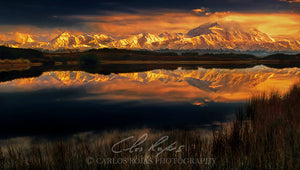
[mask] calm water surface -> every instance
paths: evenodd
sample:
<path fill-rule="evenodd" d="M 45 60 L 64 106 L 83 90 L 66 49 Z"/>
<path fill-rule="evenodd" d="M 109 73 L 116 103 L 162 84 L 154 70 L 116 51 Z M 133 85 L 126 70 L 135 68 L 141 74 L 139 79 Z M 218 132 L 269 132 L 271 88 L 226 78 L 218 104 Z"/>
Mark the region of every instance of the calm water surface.
<path fill-rule="evenodd" d="M 180 68 L 173 70 L 158 69 L 144 72 L 110 74 L 106 75 L 100 74 L 93 74 L 82 71 L 53 71 L 45 72 L 38 77 L 28 78 L 22 78 L 6 81 L 0 83 L 0 129 L 1 137 L 36 135 L 61 135 L 89 131 L 98 131 L 112 129 L 150 128 L 182 128 L 186 129 L 196 127 L 209 128 L 232 119 L 236 112 L 237 108 L 243 106 L 250 96 L 276 90 L 283 92 L 287 91 L 292 84 L 300 79 L 300 68 L 290 68 L 276 69 L 263 66 L 256 66 L 248 69 L 208 69 L 200 68 L 192 70 L 187 70 Z"/>

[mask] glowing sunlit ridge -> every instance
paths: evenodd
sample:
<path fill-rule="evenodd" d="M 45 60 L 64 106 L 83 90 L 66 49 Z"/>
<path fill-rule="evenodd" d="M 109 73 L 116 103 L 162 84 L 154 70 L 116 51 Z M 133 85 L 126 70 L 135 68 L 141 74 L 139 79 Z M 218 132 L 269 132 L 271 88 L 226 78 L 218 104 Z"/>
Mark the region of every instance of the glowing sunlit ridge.
<path fill-rule="evenodd" d="M 248 28 L 236 22 L 213 22 L 204 24 L 187 32 L 187 34 L 177 33 L 170 33 L 166 32 L 161 34 L 145 33 L 130 36 L 127 38 L 116 38 L 103 34 L 89 34 L 83 33 L 81 34 L 69 32 L 63 32 L 51 40 L 46 42 L 37 41 L 32 37 L 38 37 L 38 35 L 33 35 L 20 33 L 16 33 L 13 41 L 7 39 L 0 41 L 0 44 L 17 47 L 36 48 L 51 49 L 53 50 L 62 48 L 73 49 L 109 48 L 140 49 L 156 50 L 159 49 L 174 49 L 178 50 L 195 49 L 213 49 L 217 50 L 224 49 L 232 49 L 241 51 L 252 50 L 283 51 L 300 51 L 300 40 L 280 39 L 275 39 L 267 34 L 262 32 L 255 28 Z"/>

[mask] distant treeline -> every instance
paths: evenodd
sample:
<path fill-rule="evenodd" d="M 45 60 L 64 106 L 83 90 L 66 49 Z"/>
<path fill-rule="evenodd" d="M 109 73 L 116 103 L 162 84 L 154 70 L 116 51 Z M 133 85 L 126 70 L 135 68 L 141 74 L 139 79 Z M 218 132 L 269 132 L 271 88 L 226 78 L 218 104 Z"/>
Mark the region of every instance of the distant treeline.
<path fill-rule="evenodd" d="M 132 60 L 137 61 L 249 61 L 274 60 L 285 60 L 287 61 L 292 60 L 298 62 L 300 58 L 300 54 L 293 55 L 283 54 L 278 54 L 270 55 L 266 57 L 262 58 L 256 57 L 255 55 L 235 53 L 216 54 L 212 53 L 203 54 L 199 55 L 198 53 L 188 52 L 182 53 L 180 55 L 174 52 L 161 52 L 142 50 L 113 49 L 94 49 L 82 52 L 58 53 L 44 53 L 37 50 L 29 49 L 13 48 L 2 46 L 0 46 L 0 60 L 7 59 L 28 59 L 32 62 L 38 62 L 45 63 L 49 64 L 57 62 L 76 61 L 85 65 L 89 65 L 92 63 L 98 63 L 102 61 L 128 61 Z"/>
<path fill-rule="evenodd" d="M 300 60 L 300 54 L 293 55 L 285 54 L 272 54 L 274 55 L 270 55 L 268 56 L 263 58 L 263 59 L 276 60 Z"/>
<path fill-rule="evenodd" d="M 136 51 L 138 50 L 118 49 L 109 49 L 103 48 L 105 49 L 93 49 L 85 52 L 89 52 L 99 54 L 97 53 L 104 54 L 121 54 L 119 55 L 125 58 L 119 58 L 122 59 L 138 59 L 153 60 L 151 59 L 167 60 L 171 59 L 176 60 L 184 60 L 182 59 L 189 60 L 193 60 L 206 59 L 209 57 L 224 59 L 225 58 L 235 58 L 248 59 L 253 58 L 251 59 L 257 58 L 256 56 L 248 54 L 230 53 L 220 54 L 208 53 L 199 55 L 198 53 L 192 52 L 186 52 L 179 55 L 178 53 L 172 52 L 160 52 L 143 50 Z M 152 58 L 146 58 L 149 57 L 152 56 Z M 159 57 L 164 57 L 162 58 L 157 58 Z"/>
<path fill-rule="evenodd" d="M 45 53 L 45 56 L 58 59 L 64 57 L 68 60 L 75 60 L 84 56 L 89 56 L 89 57 L 93 56 L 99 60 L 110 61 L 128 61 L 132 60 L 137 61 L 249 61 L 270 60 L 298 60 L 300 55 L 300 54 L 294 55 L 281 54 L 271 55 L 263 58 L 255 56 L 250 54 L 232 53 L 219 54 L 211 53 L 202 54 L 186 52 L 187 53 L 178 54 L 174 52 L 161 52 L 141 50 L 116 49 L 109 49 L 103 48 L 105 49 L 94 49 L 83 52 L 67 53 Z"/>

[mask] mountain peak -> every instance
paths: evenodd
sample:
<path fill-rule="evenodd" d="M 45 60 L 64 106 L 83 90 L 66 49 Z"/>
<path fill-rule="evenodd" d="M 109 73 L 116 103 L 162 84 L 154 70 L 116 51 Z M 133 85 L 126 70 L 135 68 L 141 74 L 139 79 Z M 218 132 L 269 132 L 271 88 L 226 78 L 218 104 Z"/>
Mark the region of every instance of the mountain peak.
<path fill-rule="evenodd" d="M 72 36 L 71 32 L 67 31 L 66 31 L 62 32 L 62 33 L 57 36 L 59 37 L 68 37 Z"/>
<path fill-rule="evenodd" d="M 227 31 L 234 30 L 239 31 L 243 30 L 240 24 L 236 22 L 209 22 L 211 23 L 207 23 L 200 25 L 200 26 L 193 29 L 189 31 L 186 35 L 191 36 L 189 37 L 194 37 L 202 35 L 205 35 L 213 33 L 212 29 L 213 30 L 215 30 L 215 29 Z"/>
<path fill-rule="evenodd" d="M 209 26 L 211 27 L 220 26 L 220 25 L 217 21 L 212 23 L 211 24 L 209 23 L 207 23 L 211 25 Z"/>
<path fill-rule="evenodd" d="M 207 23 L 203 24 L 198 27 L 191 30 L 185 35 L 187 35 L 191 37 L 194 37 L 205 34 L 209 34 L 213 32 L 209 29 L 212 27 L 221 26 L 216 22 L 213 23 Z"/>

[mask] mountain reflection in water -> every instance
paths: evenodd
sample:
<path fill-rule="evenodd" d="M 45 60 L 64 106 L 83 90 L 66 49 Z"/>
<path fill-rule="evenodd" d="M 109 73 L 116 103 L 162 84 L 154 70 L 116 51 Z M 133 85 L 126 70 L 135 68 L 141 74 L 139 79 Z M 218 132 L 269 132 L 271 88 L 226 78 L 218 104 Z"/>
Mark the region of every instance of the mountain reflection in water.
<path fill-rule="evenodd" d="M 174 128 L 204 126 L 211 125 L 217 122 L 222 122 L 232 119 L 236 109 L 250 97 L 255 94 L 268 93 L 275 90 L 285 93 L 300 77 L 300 68 L 293 68 L 275 69 L 262 66 L 256 66 L 248 69 L 210 69 L 184 70 L 179 68 L 173 71 L 161 69 L 135 73 L 124 73 L 104 75 L 98 74 L 92 74 L 80 71 L 62 71 L 44 72 L 40 77 L 19 79 L 0 83 L 0 132 L 9 136 L 13 135 L 73 133 L 80 131 L 98 130 L 116 128 L 133 128 L 140 127 L 163 128 L 167 127 Z"/>

